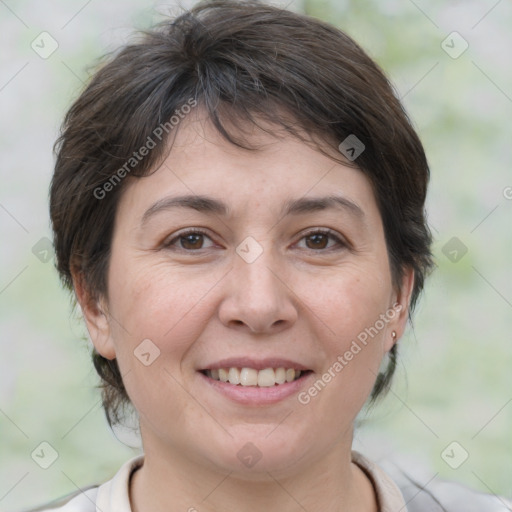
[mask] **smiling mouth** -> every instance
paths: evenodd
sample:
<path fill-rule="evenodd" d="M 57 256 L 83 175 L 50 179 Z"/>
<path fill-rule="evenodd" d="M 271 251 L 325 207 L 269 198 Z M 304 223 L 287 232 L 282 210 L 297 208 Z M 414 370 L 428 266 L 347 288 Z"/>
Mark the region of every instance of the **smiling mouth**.
<path fill-rule="evenodd" d="M 291 368 L 266 368 L 261 370 L 257 370 L 253 368 L 242 368 L 230 367 L 232 368 L 206 369 L 201 371 L 205 376 L 214 380 L 238 386 L 253 387 L 270 387 L 277 386 L 292 382 L 301 378 L 307 374 L 311 373 L 311 370 L 298 370 Z"/>

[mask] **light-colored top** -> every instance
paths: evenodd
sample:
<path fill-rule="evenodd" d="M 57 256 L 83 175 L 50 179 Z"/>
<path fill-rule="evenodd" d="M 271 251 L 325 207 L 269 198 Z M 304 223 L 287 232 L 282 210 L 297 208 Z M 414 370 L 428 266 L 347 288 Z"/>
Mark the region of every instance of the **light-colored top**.
<path fill-rule="evenodd" d="M 373 484 L 377 498 L 379 512 L 505 512 L 512 511 L 512 502 L 499 497 L 478 493 L 454 482 L 439 482 L 426 491 L 406 477 L 397 473 L 394 479 L 380 467 L 357 451 L 352 450 L 352 461 L 364 471 Z M 36 510 L 50 512 L 132 512 L 129 496 L 129 488 L 130 478 L 134 471 L 142 465 L 145 456 L 141 455 L 126 462 L 119 470 L 112 479 L 99 486 L 92 487 L 63 499 L 58 503 L 49 505 L 50 508 L 41 508 Z"/>

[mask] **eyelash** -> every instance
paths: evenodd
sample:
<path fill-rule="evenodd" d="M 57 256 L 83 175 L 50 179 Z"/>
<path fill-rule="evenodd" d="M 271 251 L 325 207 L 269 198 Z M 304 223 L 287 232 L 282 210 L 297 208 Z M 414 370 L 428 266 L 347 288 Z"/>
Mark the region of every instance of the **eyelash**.
<path fill-rule="evenodd" d="M 348 247 L 348 243 L 339 237 L 334 231 L 327 229 L 314 229 L 304 234 L 300 240 L 302 240 L 313 235 L 317 235 L 319 234 L 328 236 L 336 242 L 340 249 Z M 193 234 L 202 235 L 211 239 L 207 232 L 199 228 L 193 228 L 180 233 L 169 241 L 164 242 L 163 247 L 167 249 L 172 247 L 181 239 Z M 330 248 L 322 249 L 306 249 L 306 250 L 318 253 L 319 252 L 329 252 L 334 248 Z M 190 250 L 191 249 L 178 248 L 178 250 L 191 253 L 194 252 L 199 252 L 204 249 Z"/>

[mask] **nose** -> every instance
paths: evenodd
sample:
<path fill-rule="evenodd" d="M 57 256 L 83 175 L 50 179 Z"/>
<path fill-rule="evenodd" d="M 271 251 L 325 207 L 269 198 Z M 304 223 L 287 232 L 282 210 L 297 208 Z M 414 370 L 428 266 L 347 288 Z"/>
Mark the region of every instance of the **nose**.
<path fill-rule="evenodd" d="M 293 286 L 287 273 L 272 259 L 270 250 L 266 250 L 254 261 L 250 263 L 236 255 L 234 265 L 227 278 L 226 291 L 219 309 L 219 316 L 222 323 L 228 327 L 263 334 L 276 334 L 292 326 L 298 317 L 298 301 L 293 291 Z"/>

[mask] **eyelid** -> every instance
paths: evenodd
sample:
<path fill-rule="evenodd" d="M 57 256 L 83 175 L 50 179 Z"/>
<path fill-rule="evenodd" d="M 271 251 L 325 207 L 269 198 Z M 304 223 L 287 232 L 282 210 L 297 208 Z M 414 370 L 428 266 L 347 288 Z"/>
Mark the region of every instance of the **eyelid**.
<path fill-rule="evenodd" d="M 176 245 L 176 243 L 180 238 L 185 237 L 190 234 L 200 234 L 208 238 L 213 241 L 212 238 L 206 230 L 202 228 L 187 228 L 182 231 L 176 232 L 178 233 L 174 233 L 169 237 L 165 238 L 162 244 L 162 248 L 168 248 L 172 246 Z M 177 249 L 186 252 L 198 252 L 203 249 L 199 249 L 194 251 L 181 248 L 177 246 Z"/>
<path fill-rule="evenodd" d="M 310 249 L 306 248 L 301 250 L 319 254 L 339 250 L 343 248 L 351 248 L 352 246 L 348 240 L 337 232 L 331 229 L 318 227 L 316 228 L 311 228 L 301 234 L 299 240 L 293 245 L 296 245 L 309 236 L 317 234 L 326 235 L 336 242 L 336 245 L 332 247 L 324 249 Z M 210 247 L 197 249 L 193 250 L 189 249 L 185 249 L 177 246 L 177 242 L 182 238 L 190 234 L 200 234 L 214 242 L 207 230 L 197 227 L 187 228 L 176 233 L 165 239 L 161 246 L 164 248 L 169 248 L 173 247 L 178 251 L 189 253 L 198 253 L 202 251 L 210 249 Z"/>
<path fill-rule="evenodd" d="M 312 228 L 300 235 L 299 242 L 310 235 L 319 234 L 327 235 L 336 241 L 339 247 L 351 248 L 351 245 L 345 237 L 341 235 L 337 232 L 331 229 L 327 228 Z M 325 253 L 331 250 L 336 249 L 336 247 L 330 247 L 332 248 L 322 250 L 308 249 L 307 250 L 318 253 Z"/>

